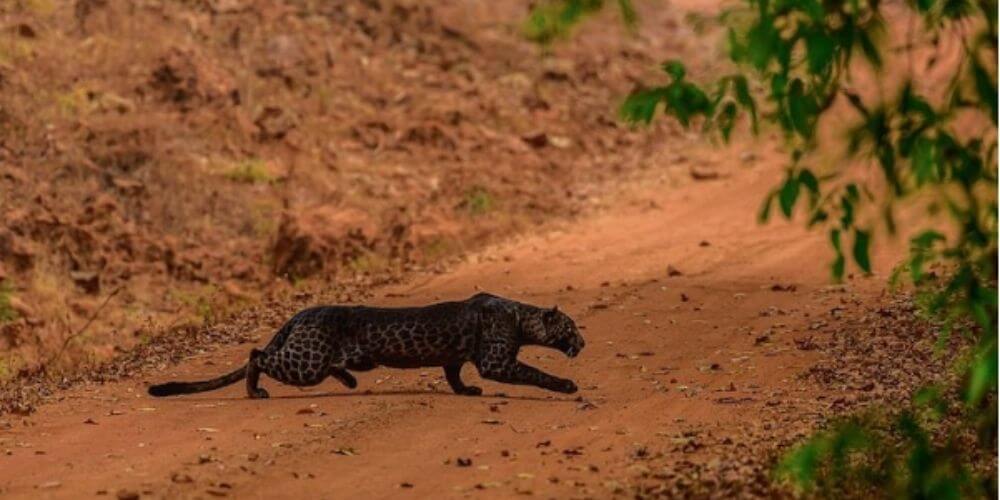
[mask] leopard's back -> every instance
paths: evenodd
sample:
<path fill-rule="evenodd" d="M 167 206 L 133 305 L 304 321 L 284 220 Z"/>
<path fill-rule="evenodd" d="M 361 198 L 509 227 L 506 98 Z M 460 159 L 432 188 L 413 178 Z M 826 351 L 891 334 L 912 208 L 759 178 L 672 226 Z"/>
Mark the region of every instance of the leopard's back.
<path fill-rule="evenodd" d="M 349 330 L 356 336 L 359 349 L 378 365 L 404 368 L 424 366 L 440 366 L 469 359 L 474 353 L 480 320 L 480 311 L 470 304 L 464 301 L 443 303 L 417 308 L 382 308 L 358 307 L 353 310 Z"/>
<path fill-rule="evenodd" d="M 422 307 L 391 308 L 359 306 L 322 306 L 303 310 L 288 321 L 276 335 L 268 349 L 276 353 L 287 351 L 301 351 L 299 357 L 320 360 L 349 367 L 376 365 L 404 368 L 427 366 L 438 366 L 470 360 L 475 354 L 479 334 L 483 324 L 493 312 L 489 298 L 482 296 L 476 296 L 465 301 L 445 302 Z M 317 353 L 317 351 L 335 351 L 330 353 Z"/>

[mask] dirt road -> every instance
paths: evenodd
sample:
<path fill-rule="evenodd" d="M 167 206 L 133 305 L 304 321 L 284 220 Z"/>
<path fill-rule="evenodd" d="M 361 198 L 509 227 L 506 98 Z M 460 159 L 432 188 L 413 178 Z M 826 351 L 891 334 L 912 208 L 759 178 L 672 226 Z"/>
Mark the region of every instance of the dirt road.
<path fill-rule="evenodd" d="M 244 362 L 250 344 L 193 358 L 147 379 L 71 390 L 63 401 L 43 407 L 30 417 L 15 418 L 10 429 L 0 431 L 0 495 L 13 498 L 113 496 L 274 498 L 508 497 L 518 493 L 543 497 L 607 497 L 627 489 L 630 479 L 644 475 L 643 458 L 655 453 L 667 459 L 709 460 L 742 445 L 756 431 L 779 428 L 788 437 L 812 428 L 835 396 L 796 376 L 823 353 L 795 347 L 825 334 L 814 325 L 827 321 L 831 307 L 844 302 L 843 288 L 829 286 L 825 265 L 830 255 L 823 236 L 778 221 L 763 227 L 753 223 L 760 201 L 780 173 L 762 163 L 717 181 L 691 183 L 680 190 L 653 185 L 598 215 L 477 254 L 445 274 L 415 276 L 404 284 L 381 290 L 379 305 L 419 304 L 463 297 L 484 290 L 541 305 L 558 304 L 581 324 L 589 345 L 579 357 L 571 360 L 554 351 L 526 349 L 520 359 L 552 373 L 573 378 L 581 388 L 577 398 L 483 381 L 466 365 L 464 378 L 486 389 L 482 398 L 451 395 L 440 370 L 380 370 L 358 374 L 360 388 L 351 392 L 332 380 L 308 391 L 264 381 L 272 400 L 245 400 L 243 385 L 189 397 L 154 399 L 144 394 L 147 382 L 215 376 Z M 847 287 L 861 298 L 878 295 L 885 279 L 875 277 L 849 280 Z M 265 343 L 271 332 L 261 330 L 259 344 Z"/>

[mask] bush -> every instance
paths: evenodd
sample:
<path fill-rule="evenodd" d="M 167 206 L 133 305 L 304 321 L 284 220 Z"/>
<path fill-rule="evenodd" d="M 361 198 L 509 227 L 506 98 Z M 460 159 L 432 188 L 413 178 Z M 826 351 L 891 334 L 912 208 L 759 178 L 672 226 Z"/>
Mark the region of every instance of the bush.
<path fill-rule="evenodd" d="M 997 4 L 995 0 L 910 0 L 890 6 L 878 0 L 745 0 L 744 6 L 724 13 L 730 59 L 737 71 L 704 85 L 691 81 L 682 61 L 663 63 L 666 83 L 635 89 L 622 104 L 621 117 L 632 124 L 649 124 L 659 112 L 725 140 L 742 124 L 755 135 L 763 126 L 780 130 L 790 161 L 785 178 L 765 199 L 759 219 L 768 220 L 776 207 L 789 220 L 803 204 L 809 227 L 825 229 L 834 255 L 830 265 L 833 278 L 840 281 L 851 261 L 861 272 L 871 273 L 870 249 L 880 235 L 898 233 L 895 210 L 903 200 L 917 200 L 932 214 L 945 214 L 951 228 L 913 228 L 909 257 L 893 275 L 917 286 L 925 312 L 941 321 L 943 339 L 957 331 L 974 339 L 976 347 L 958 362 L 963 375 L 956 387 L 924 391 L 916 396 L 912 407 L 876 425 L 864 419 L 838 424 L 792 451 L 781 464 L 781 475 L 806 490 L 860 494 L 870 488 L 885 495 L 919 497 L 996 496 L 996 480 L 977 480 L 968 461 L 983 450 L 995 457 L 997 445 Z M 529 21 L 529 36 L 546 43 L 566 34 L 574 23 L 603 6 L 603 2 L 557 1 L 537 6 Z M 851 161 L 824 172 L 817 169 L 820 124 L 838 105 L 854 113 L 856 124 L 845 132 Z M 881 83 L 890 70 L 898 86 L 887 95 L 859 92 L 851 87 L 850 77 L 862 66 Z M 910 31 L 901 49 L 887 43 L 886 13 L 892 7 L 892 16 L 920 22 L 920 29 Z M 955 75 L 930 95 L 917 82 L 921 76 L 942 65 Z M 858 164 L 875 173 L 879 182 L 861 182 L 848 171 Z M 956 445 L 970 426 L 976 429 L 978 450 Z M 918 59 L 928 63 L 919 69 L 898 62 Z M 623 12 L 634 12 L 628 2 L 621 2 Z M 851 470 L 852 482 L 837 481 Z M 861 217 L 874 211 L 878 218 Z"/>

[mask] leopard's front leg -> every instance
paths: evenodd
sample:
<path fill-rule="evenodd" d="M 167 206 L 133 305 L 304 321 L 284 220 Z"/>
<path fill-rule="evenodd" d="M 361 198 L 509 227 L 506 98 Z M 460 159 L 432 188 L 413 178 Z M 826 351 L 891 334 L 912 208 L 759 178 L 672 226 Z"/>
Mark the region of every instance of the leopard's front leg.
<path fill-rule="evenodd" d="M 478 369 L 482 377 L 500 382 L 521 385 L 531 385 L 557 392 L 569 394 L 577 392 L 577 386 L 572 380 L 560 378 L 546 373 L 538 369 L 520 362 L 516 359 L 492 360 L 482 360 L 476 363 Z"/>
<path fill-rule="evenodd" d="M 482 394 L 482 389 L 475 386 L 466 386 L 460 376 L 462 365 L 462 363 L 443 366 L 446 375 L 446 379 L 449 385 L 456 394 L 474 396 L 478 396 Z"/>
<path fill-rule="evenodd" d="M 515 318 L 508 314 L 497 317 L 492 321 L 488 321 L 480 335 L 479 343 L 474 358 L 475 365 L 482 377 L 500 382 L 521 385 L 531 385 L 557 392 L 569 394 L 577 392 L 577 386 L 573 381 L 557 377 L 520 362 L 517 357 L 520 346 L 517 333 L 520 329 Z"/>

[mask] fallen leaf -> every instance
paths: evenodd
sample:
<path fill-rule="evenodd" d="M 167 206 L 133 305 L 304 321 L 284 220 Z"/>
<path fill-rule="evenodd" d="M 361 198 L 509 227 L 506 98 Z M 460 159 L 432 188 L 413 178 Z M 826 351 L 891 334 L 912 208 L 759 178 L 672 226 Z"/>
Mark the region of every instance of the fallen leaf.
<path fill-rule="evenodd" d="M 713 180 L 717 179 L 721 176 L 717 171 L 708 169 L 704 167 L 698 166 L 692 166 L 689 171 L 691 177 L 695 180 L 701 181 L 708 180 Z"/>
<path fill-rule="evenodd" d="M 521 137 L 524 142 L 529 145 L 536 148 L 541 148 L 546 146 L 550 143 L 548 135 L 544 132 L 536 132 L 534 133 L 528 134 Z"/>
<path fill-rule="evenodd" d="M 182 484 L 192 483 L 193 479 L 190 475 L 182 473 L 175 472 L 171 477 L 172 482 Z"/>
<path fill-rule="evenodd" d="M 140 494 L 136 491 L 132 490 L 122 489 L 117 492 L 116 496 L 118 500 L 137 500 L 140 498 Z"/>

